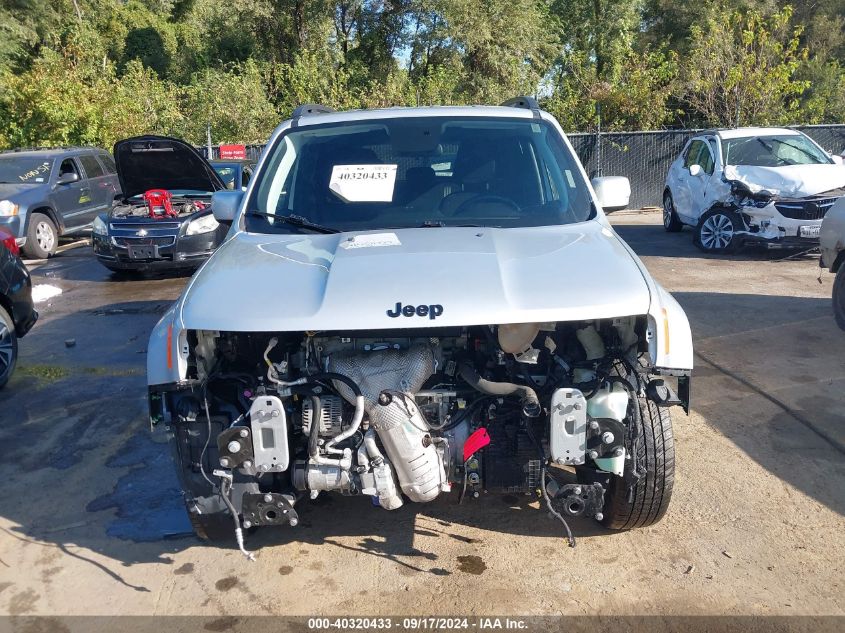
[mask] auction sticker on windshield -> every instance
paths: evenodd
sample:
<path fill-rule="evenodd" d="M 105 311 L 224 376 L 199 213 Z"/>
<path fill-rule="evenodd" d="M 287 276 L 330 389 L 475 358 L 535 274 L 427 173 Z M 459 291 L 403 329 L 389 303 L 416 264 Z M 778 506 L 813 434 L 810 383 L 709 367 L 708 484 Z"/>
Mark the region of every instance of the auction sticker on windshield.
<path fill-rule="evenodd" d="M 339 245 L 341 248 L 348 249 L 368 248 L 392 246 L 400 246 L 401 242 L 396 234 L 392 233 L 364 234 L 351 237 Z"/>
<path fill-rule="evenodd" d="M 333 166 L 329 187 L 332 192 L 346 202 L 392 202 L 397 168 L 397 164 L 382 164 L 380 165 L 337 165 Z"/>

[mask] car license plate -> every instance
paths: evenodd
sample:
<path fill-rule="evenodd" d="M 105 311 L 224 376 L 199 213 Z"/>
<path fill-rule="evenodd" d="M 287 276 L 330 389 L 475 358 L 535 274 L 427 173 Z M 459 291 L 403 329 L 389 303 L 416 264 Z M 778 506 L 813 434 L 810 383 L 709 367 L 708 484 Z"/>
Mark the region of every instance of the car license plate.
<path fill-rule="evenodd" d="M 799 227 L 799 237 L 816 238 L 820 237 L 820 225 L 806 225 Z"/>
<path fill-rule="evenodd" d="M 159 259 L 158 248 L 156 245 L 132 245 L 128 247 L 128 252 L 130 259 L 142 260 L 153 259 Z"/>

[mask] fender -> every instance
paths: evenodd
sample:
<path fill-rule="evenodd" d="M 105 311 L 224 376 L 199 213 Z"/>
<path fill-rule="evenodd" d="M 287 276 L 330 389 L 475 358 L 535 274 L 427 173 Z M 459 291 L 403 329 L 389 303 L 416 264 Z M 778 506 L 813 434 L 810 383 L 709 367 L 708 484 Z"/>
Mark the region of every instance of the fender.
<path fill-rule="evenodd" d="M 658 283 L 654 281 L 654 290 L 648 316 L 648 330 L 647 335 L 651 362 L 657 368 L 690 372 L 693 368 L 693 345 L 690 325 L 685 313 L 676 300 Z"/>

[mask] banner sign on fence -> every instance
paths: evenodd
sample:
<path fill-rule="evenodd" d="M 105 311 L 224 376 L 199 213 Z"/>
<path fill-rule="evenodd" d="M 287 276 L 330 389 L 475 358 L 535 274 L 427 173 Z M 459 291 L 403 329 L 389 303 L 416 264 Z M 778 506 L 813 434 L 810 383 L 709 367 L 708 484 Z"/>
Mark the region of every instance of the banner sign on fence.
<path fill-rule="evenodd" d="M 230 160 L 244 160 L 247 158 L 245 145 L 241 144 L 231 144 L 227 145 L 219 145 L 219 156 L 221 160 L 229 159 Z"/>

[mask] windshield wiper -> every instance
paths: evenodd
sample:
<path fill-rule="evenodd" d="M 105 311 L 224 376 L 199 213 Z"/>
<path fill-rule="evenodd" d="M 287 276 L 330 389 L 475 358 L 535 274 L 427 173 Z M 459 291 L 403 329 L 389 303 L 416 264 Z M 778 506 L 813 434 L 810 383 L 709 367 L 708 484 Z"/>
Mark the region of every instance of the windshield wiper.
<path fill-rule="evenodd" d="M 760 137 L 755 137 L 758 142 L 766 148 L 769 152 L 774 153 L 774 149 L 773 146 L 765 141 Z"/>
<path fill-rule="evenodd" d="M 245 212 L 247 216 L 261 217 L 267 219 L 271 219 L 275 222 L 286 224 L 300 228 L 307 229 L 317 233 L 330 234 L 341 233 L 339 229 L 314 223 L 299 215 L 279 215 L 252 210 Z"/>

